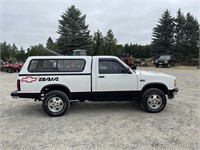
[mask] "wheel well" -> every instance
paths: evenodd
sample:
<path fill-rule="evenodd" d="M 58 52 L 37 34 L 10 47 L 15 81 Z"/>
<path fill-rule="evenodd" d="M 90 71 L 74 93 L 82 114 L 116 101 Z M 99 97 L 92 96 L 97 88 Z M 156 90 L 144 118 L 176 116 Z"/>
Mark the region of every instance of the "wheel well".
<path fill-rule="evenodd" d="M 39 93 L 47 95 L 46 94 L 49 92 L 54 90 L 58 90 L 64 92 L 69 98 L 70 100 L 71 98 L 71 93 L 68 87 L 67 87 L 63 85 L 58 85 L 60 84 L 56 85 L 58 84 L 54 84 L 52 85 L 48 85 L 42 88 L 41 92 Z"/>
<path fill-rule="evenodd" d="M 167 89 L 166 85 L 158 83 L 152 83 L 154 84 L 149 84 L 145 86 L 142 90 L 142 94 L 148 89 L 152 88 L 156 88 L 161 90 L 162 91 L 166 94 L 168 94 L 168 87 Z"/>

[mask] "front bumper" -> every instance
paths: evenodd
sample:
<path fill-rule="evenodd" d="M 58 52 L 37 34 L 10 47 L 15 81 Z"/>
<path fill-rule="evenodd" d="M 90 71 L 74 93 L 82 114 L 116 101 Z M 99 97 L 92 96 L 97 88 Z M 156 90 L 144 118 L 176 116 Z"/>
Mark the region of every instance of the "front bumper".
<path fill-rule="evenodd" d="M 168 91 L 168 97 L 169 99 L 173 99 L 176 94 L 177 96 L 177 94 L 179 90 L 178 88 L 174 88 L 174 89 Z"/>
<path fill-rule="evenodd" d="M 159 65 L 166 65 L 170 63 L 166 62 L 157 62 L 154 64 Z"/>

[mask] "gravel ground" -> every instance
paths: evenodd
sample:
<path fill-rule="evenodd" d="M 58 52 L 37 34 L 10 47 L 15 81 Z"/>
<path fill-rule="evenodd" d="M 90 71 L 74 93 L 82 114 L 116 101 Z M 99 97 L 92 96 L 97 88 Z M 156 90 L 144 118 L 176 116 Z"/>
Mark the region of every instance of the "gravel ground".
<path fill-rule="evenodd" d="M 0 149 L 3 150 L 35 150 L 42 149 L 55 150 L 59 149 L 72 150 L 79 149 L 87 150 L 104 149 L 102 150 L 121 149 L 125 150 L 140 149 L 149 150 L 153 149 L 158 150 L 163 150 L 167 149 L 172 150 L 189 150 L 200 150 L 200 70 L 193 67 L 183 67 L 170 68 L 156 68 L 150 67 L 140 69 L 147 70 L 151 70 L 168 73 L 177 77 L 179 92 L 175 99 L 169 100 L 167 105 L 163 112 L 155 114 L 146 113 L 142 110 L 137 102 L 94 102 L 78 103 L 71 106 L 68 113 L 61 117 L 48 117 L 43 111 L 41 102 L 35 102 L 30 99 L 12 99 L 9 93 L 16 89 L 17 72 L 12 74 L 0 72 L 0 91 L 1 95 L 0 100 Z"/>

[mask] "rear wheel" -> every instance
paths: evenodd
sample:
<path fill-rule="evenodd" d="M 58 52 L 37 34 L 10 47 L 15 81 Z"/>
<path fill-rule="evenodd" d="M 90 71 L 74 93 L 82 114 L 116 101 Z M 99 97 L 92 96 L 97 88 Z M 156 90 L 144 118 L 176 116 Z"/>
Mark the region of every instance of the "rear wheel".
<path fill-rule="evenodd" d="M 50 116 L 59 116 L 63 115 L 67 110 L 68 112 L 68 110 L 70 106 L 70 101 L 68 97 L 64 92 L 56 90 L 50 92 L 46 95 L 45 96 L 43 102 L 43 108 L 46 113 Z"/>
<path fill-rule="evenodd" d="M 144 110 L 148 112 L 155 113 L 162 111 L 165 107 L 167 102 L 167 100 L 166 96 L 164 92 L 156 88 L 152 88 L 147 90 L 146 90 L 143 95 L 141 101 L 141 105 Z"/>

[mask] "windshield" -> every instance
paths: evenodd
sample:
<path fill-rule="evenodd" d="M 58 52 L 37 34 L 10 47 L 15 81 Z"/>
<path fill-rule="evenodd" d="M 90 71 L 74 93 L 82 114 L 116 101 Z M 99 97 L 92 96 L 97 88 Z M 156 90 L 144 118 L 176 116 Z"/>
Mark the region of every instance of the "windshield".
<path fill-rule="evenodd" d="M 162 55 L 162 57 L 161 55 L 159 59 L 170 59 L 170 56 L 168 55 Z"/>

